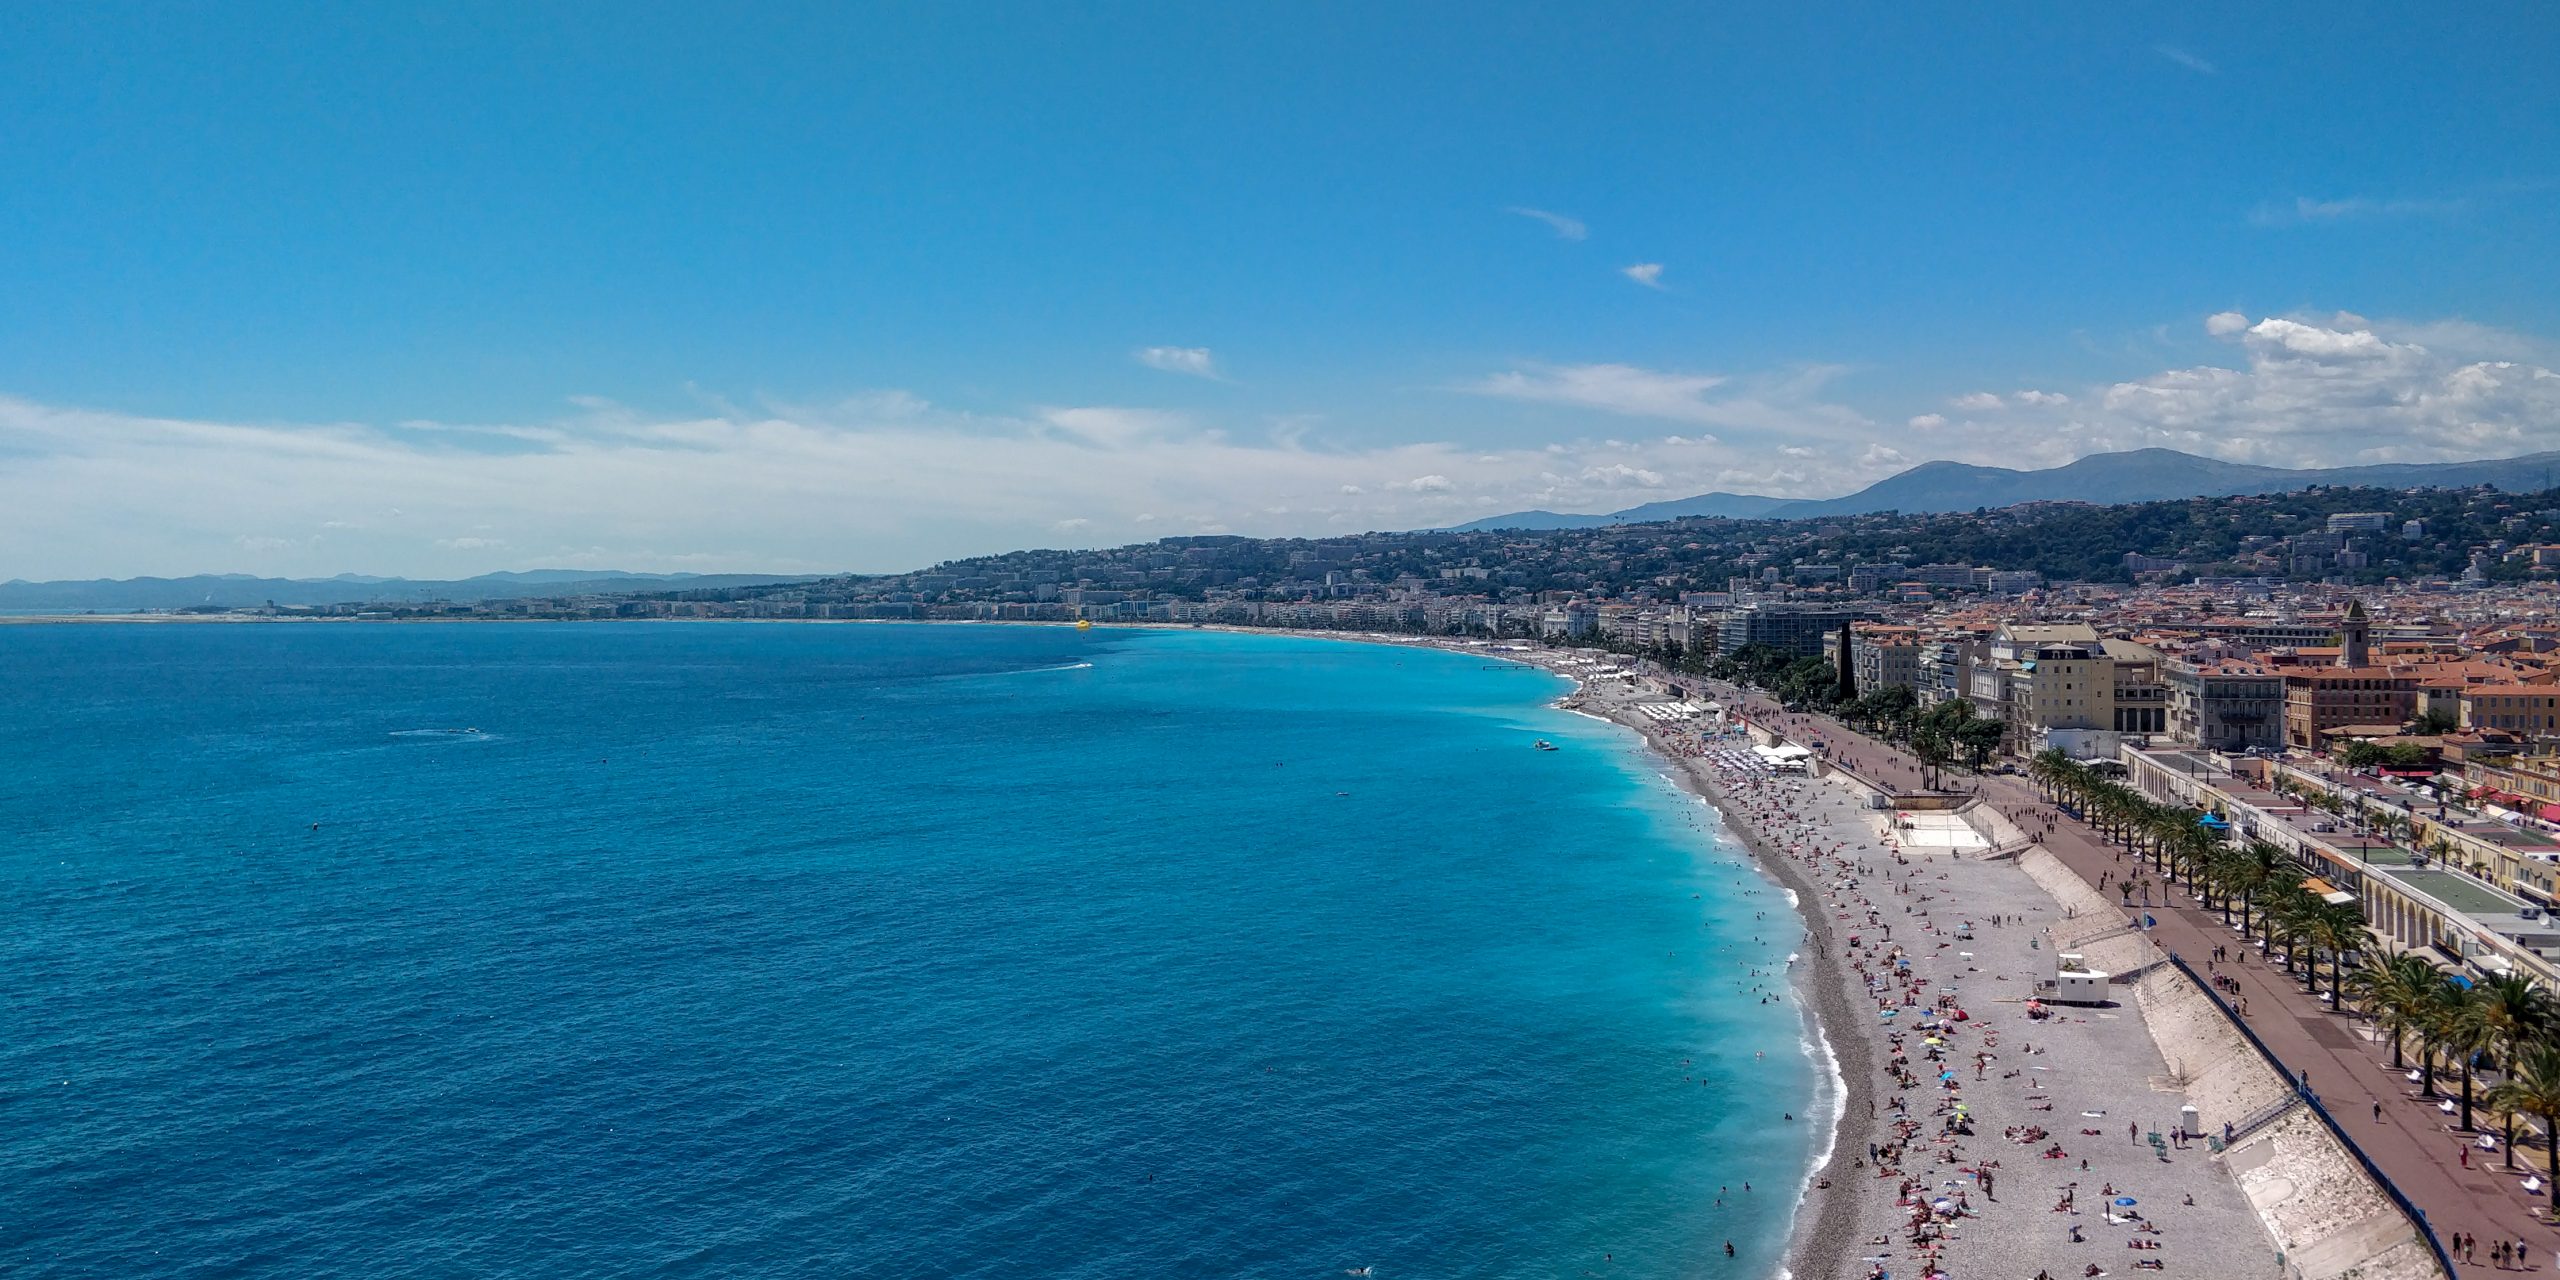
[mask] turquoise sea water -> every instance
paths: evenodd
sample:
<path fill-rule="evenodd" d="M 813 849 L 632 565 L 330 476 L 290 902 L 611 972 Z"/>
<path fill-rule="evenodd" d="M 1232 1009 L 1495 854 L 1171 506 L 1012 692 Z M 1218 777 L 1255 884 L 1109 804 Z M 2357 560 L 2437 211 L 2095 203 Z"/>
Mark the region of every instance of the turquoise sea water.
<path fill-rule="evenodd" d="M 1761 1003 L 1746 969 L 1780 963 L 1798 936 L 1782 897 L 1700 833 L 1707 811 L 1673 792 L 1622 732 L 1545 706 L 1562 684 L 1518 665 L 1329 641 L 1193 633 L 931 626 L 354 624 L 0 626 L 0 1273 L 19 1275 L 1341 1276 L 1760 1276 L 1772 1270 L 1816 1132 L 1795 1006 Z"/>

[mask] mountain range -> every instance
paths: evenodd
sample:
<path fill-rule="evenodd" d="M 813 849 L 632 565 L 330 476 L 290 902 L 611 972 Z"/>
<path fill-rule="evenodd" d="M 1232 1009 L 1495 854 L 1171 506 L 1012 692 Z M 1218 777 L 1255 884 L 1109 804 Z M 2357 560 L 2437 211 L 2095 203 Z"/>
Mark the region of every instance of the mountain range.
<path fill-rule="evenodd" d="M 2108 504 L 2286 492 L 2318 486 L 2393 488 L 2494 486 L 2524 492 L 2549 488 L 2560 471 L 2560 450 L 2506 459 L 2420 464 L 2388 464 L 2316 469 L 2289 469 L 2223 461 L 2161 448 L 2089 455 L 2063 466 L 2031 471 L 1940 461 L 1921 464 L 1848 495 L 1827 499 L 1786 499 L 1719 492 L 1638 506 L 1602 515 L 1528 511 L 1492 516 L 1454 527 L 1459 531 L 1572 529 L 1693 517 L 1797 519 L 1894 511 L 1920 513 L 1996 508 L 2038 501 L 2077 501 Z"/>
<path fill-rule="evenodd" d="M 443 601 L 461 603 L 535 595 L 549 597 L 658 590 L 704 589 L 813 580 L 810 576 L 659 574 L 590 570 L 538 570 L 493 573 L 455 581 L 413 580 L 346 574 L 324 579 L 288 579 L 233 575 L 33 582 L 17 579 L 0 584 L 0 612 L 117 612 L 182 609 L 199 606 L 315 606 L 358 603 Z"/>

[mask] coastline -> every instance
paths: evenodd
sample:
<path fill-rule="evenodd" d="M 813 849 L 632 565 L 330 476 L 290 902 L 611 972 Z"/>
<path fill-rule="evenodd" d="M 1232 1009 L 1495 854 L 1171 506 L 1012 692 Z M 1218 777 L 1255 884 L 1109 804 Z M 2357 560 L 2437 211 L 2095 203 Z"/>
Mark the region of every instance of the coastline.
<path fill-rule="evenodd" d="M 1839 940 L 1828 915 L 1819 909 L 1821 891 L 1798 860 L 1784 855 L 1711 776 L 1664 750 L 1643 725 L 1630 717 L 1562 706 L 1586 695 L 1587 683 L 1550 665 L 1508 654 L 1513 659 L 1574 681 L 1574 691 L 1556 702 L 1562 709 L 1605 721 L 1628 731 L 1679 788 L 1716 810 L 1722 827 L 1750 856 L 1756 866 L 1786 892 L 1806 935 L 1796 987 L 1810 1069 L 1830 1077 L 1817 1085 L 1817 1102 L 1829 1102 L 1828 1128 L 1799 1180 L 1799 1199 L 1791 1217 L 1780 1275 L 1809 1278 L 1842 1275 L 1852 1258 L 1857 1201 L 1831 1192 L 1839 1188 L 1841 1156 L 1853 1114 L 1875 1103 L 1876 1046 L 1873 1037 L 1858 1033 L 1853 999 L 1858 989 L 1840 958 Z"/>
<path fill-rule="evenodd" d="M 2166 1060 L 2151 1004 L 2128 988 L 2099 1006 L 2029 1008 L 2028 1001 L 2058 954 L 2121 923 L 2122 917 L 2082 882 L 2053 880 L 2040 849 L 2022 856 L 1968 816 L 1969 849 L 1931 843 L 1868 801 L 1875 788 L 1835 767 L 1801 779 L 1734 769 L 1684 733 L 1633 710 L 1665 694 L 1642 686 L 1580 680 L 1559 706 L 1631 729 L 1682 788 L 1713 806 L 1762 870 L 1793 896 L 1807 941 L 1796 989 L 1810 1027 L 1812 1069 L 1832 1071 L 1839 1087 L 1828 1142 L 1816 1148 L 1788 1231 L 1780 1274 L 1798 1280 L 1931 1274 L 2084 1276 L 2168 1270 L 2228 1275 L 2255 1256 L 2282 1257 L 2274 1226 L 2204 1141 L 2163 1141 L 2191 1100 L 2207 1102 L 2204 1129 L 2241 1117 L 2220 1097 L 2196 1098 L 2183 1068 Z"/>
<path fill-rule="evenodd" d="M 1808 1067 L 1818 1075 L 1815 1104 L 1828 1103 L 1827 1129 L 1800 1177 L 1778 1274 L 1791 1280 L 1843 1275 L 1854 1254 L 1854 1227 L 1859 1206 L 1854 1198 L 1840 1193 L 1841 1155 L 1852 1117 L 1862 1107 L 1881 1113 L 1874 1090 L 1877 1039 L 1855 1031 L 1860 988 L 1840 957 L 1840 941 L 1831 918 L 1819 908 L 1823 895 L 1800 861 L 1786 855 L 1712 775 L 1664 748 L 1651 731 L 1661 727 L 1613 707 L 1604 712 L 1581 705 L 1594 691 L 1581 675 L 1541 658 L 1554 652 L 1365 633 L 1312 633 L 1345 641 L 1429 648 L 1508 661 L 1566 679 L 1573 687 L 1547 705 L 1623 729 L 1674 786 L 1716 812 L 1720 829 L 1747 851 L 1754 866 L 1785 892 L 1805 934 L 1794 986 Z M 1296 636 L 1308 633 L 1223 626 L 1234 632 Z"/>
<path fill-rule="evenodd" d="M 1948 934 L 1929 921 L 1932 894 L 1946 895 L 1938 910 L 1967 917 L 1986 908 L 2010 914 L 2012 954 L 1994 960 L 1993 941 L 1965 943 L 1984 952 L 1980 971 L 1972 967 L 1973 951 L 1918 952 L 1911 957 L 1930 978 L 1928 995 L 1952 995 L 1961 983 L 1976 1019 L 1960 1033 L 1967 1039 L 1983 1034 L 1986 1045 L 1996 1048 L 2010 1018 L 2025 1028 L 2014 1001 L 1980 985 L 2032 977 L 2030 931 L 2058 945 L 2072 904 L 2057 899 L 2013 863 L 1895 846 L 1885 813 L 1852 804 L 1853 793 L 1862 800 L 1865 784 L 1853 778 L 1808 778 L 1775 785 L 1742 771 L 1721 779 L 1710 760 L 1698 757 L 1693 736 L 1636 712 L 1638 703 L 1664 701 L 1662 693 L 1639 684 L 1586 679 L 1573 652 L 1387 633 L 1277 629 L 1215 624 L 1157 625 L 1095 627 L 1096 632 L 1201 630 L 1434 649 L 1531 667 L 1564 678 L 1570 688 L 1545 702 L 1556 709 L 1605 721 L 1633 732 L 1653 763 L 1683 792 L 1715 810 L 1722 825 L 1770 881 L 1786 891 L 1802 927 L 1801 971 L 1793 976 L 1808 1068 L 1816 1074 L 1814 1106 L 1827 1104 L 1827 1129 L 1811 1145 L 1783 1238 L 1778 1274 L 1809 1280 L 1865 1275 L 1860 1263 L 1887 1257 L 1896 1280 L 1916 1265 L 1894 1255 L 1897 1228 L 1904 1226 L 1914 1184 L 1907 1176 L 1899 1196 L 1884 1178 L 1903 1175 L 1881 1158 L 1868 1167 L 1877 1150 L 1910 1144 L 1915 1167 L 1928 1152 L 1915 1121 L 1930 1114 L 1931 1093 L 1907 1075 L 1903 1055 L 1923 1056 L 1903 1043 L 1903 1033 L 1928 1016 L 1920 1009 L 1902 1010 L 1915 1016 L 1899 1024 L 1867 1003 L 1889 1004 L 1898 994 L 1889 983 L 1897 977 L 1889 957 L 1880 961 L 1875 931 L 1881 910 L 1901 907 L 1883 936 L 1894 941 L 1893 956 L 1910 947 L 1949 947 Z M 1937 1247 L 1962 1248 L 1970 1274 L 2033 1274 L 2038 1260 L 2059 1266 L 2065 1261 L 2052 1236 L 2072 1225 L 2074 1246 L 2081 1246 L 2076 1225 L 2041 1214 L 2022 1220 L 2006 1212 L 2008 1205 L 1984 1204 L 1989 1218 L 1968 1210 L 1945 1224 L 1946 1245 L 1929 1245 L 1933 1265 Z M 2088 1078 L 2070 1081 L 2090 1095 L 2074 1104 L 2099 1108 L 2085 1114 L 2158 1115 L 2146 1094 L 2178 1091 L 2156 1082 L 2171 1075 L 2150 1045 L 2143 1015 L 2128 1002 L 2122 1011 L 2062 1020 L 2086 1025 L 2093 1038 L 2101 1028 L 2095 1019 L 2115 1020 L 2116 1039 L 2094 1045 L 2098 1053 L 2123 1059 L 2120 1070 L 2085 1069 Z M 2149 1149 L 2128 1153 L 2118 1132 L 2113 1150 L 2086 1152 L 2101 1161 L 2099 1171 L 2160 1180 L 2142 1184 L 2146 1205 L 2169 1203 L 2158 1182 L 2175 1181 L 2168 1194 L 2188 1189 L 2190 1207 L 2210 1194 L 2196 1177 L 2212 1177 L 2222 1185 L 2216 1211 L 2248 1208 L 2220 1162 L 2181 1159 L 2178 1171 L 2148 1169 Z M 1973 1123 L 1987 1132 L 1978 1143 L 1992 1159 L 1970 1157 L 1986 1168 L 1997 1168 L 2000 1153 L 2024 1158 L 2034 1153 L 1996 1146 L 1986 1137 L 2005 1120 L 2037 1120 L 2025 1114 L 1996 1115 L 2002 1101 L 2025 1107 L 2025 1089 L 2044 1087 L 2031 1076 L 2007 1090 L 1996 1084 L 1972 1084 L 1963 1094 L 1941 1093 L 1937 1115 L 1944 1117 L 1946 1101 L 1959 1096 L 1976 1107 Z M 347 621 L 586 621 L 574 619 L 295 619 L 151 615 L 9 618 L 0 622 Z M 2067 1051 L 2075 1037 L 2045 1022 L 2028 1031 L 2042 1053 L 2049 1034 Z M 903 620 L 770 619 L 631 619 L 627 621 L 899 622 Z M 987 620 L 926 625 L 1074 627 L 1073 623 Z M 2035 1200 L 2035 1163 L 2000 1175 L 2003 1182 L 2029 1182 L 2025 1199 Z M 2224 1244 L 2238 1246 L 2227 1217 L 2214 1217 L 2206 1231 L 2222 1230 Z M 1878 1082 L 1889 1074 L 1904 1075 L 1899 1085 L 1910 1098 L 1884 1096 L 1892 1081 Z M 1929 1180 L 1952 1169 L 1922 1175 L 1921 1203 L 1933 1195 Z M 2126 1258 L 2119 1252 L 2095 1255 L 2121 1268 Z M 2077 1077 L 2085 1068 L 2075 1056 L 2062 1068 Z M 2129 1053 L 2124 1031 L 2131 1031 L 2140 1049 Z M 1934 966 L 1987 975 L 1974 980 Z M 1992 1201 L 1987 1175 L 1976 1194 Z M 2215 1216 L 2189 1208 L 2190 1221 Z M 1867 925 L 1856 924 L 1852 912 L 1863 910 Z M 1888 1051 L 1895 1055 L 1891 1073 L 1884 1066 Z M 1990 1005 L 1973 1001 L 1975 995 L 1991 995 Z M 2077 1156 L 2086 1138 L 2070 1140 Z M 1935 1072 L 1915 1062 L 1908 1070 Z M 2044 1123 L 2068 1124 L 2044 1115 Z M 1955 885 L 1940 886 L 1952 873 Z"/>

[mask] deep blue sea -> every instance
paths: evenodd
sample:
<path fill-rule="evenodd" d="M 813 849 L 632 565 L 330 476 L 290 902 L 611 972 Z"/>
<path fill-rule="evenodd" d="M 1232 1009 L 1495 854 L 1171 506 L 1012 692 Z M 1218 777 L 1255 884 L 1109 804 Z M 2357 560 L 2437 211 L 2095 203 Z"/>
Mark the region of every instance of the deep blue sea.
<path fill-rule="evenodd" d="M 1625 733 L 1547 706 L 1562 683 L 1516 664 L 1319 639 L 1028 627 L 643 624 L 0 625 L 0 1275 L 27 1276 L 1342 1277 L 1756 1277 L 1772 1272 L 1819 1131 L 1797 1009 L 1751 990 L 1798 942 L 1783 896 L 1711 839 L 1712 814 L 1672 790 Z"/>

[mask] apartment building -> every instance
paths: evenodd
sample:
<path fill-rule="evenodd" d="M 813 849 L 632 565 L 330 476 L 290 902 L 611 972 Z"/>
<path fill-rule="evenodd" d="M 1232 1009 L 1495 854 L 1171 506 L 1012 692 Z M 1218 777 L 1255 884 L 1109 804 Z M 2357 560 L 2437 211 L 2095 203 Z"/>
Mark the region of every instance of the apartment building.
<path fill-rule="evenodd" d="M 2528 739 L 2560 738 L 2560 685 L 2501 684 L 2468 686 L 2458 691 L 2460 727 L 2467 731 L 2501 731 Z"/>
<path fill-rule="evenodd" d="M 2277 670 L 2253 661 L 2229 658 L 2187 660 L 2172 658 L 2163 662 L 2162 673 L 2169 690 L 2168 735 L 2181 744 L 2228 752 L 2280 749 L 2283 743 L 2284 684 Z"/>

